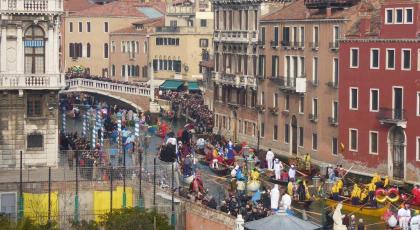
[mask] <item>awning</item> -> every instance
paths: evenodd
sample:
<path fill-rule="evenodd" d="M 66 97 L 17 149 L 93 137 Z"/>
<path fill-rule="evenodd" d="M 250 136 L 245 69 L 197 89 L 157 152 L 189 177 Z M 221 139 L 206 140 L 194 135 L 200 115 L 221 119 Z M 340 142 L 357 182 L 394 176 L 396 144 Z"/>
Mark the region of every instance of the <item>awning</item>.
<path fill-rule="evenodd" d="M 184 83 L 183 81 L 177 80 L 167 80 L 161 85 L 160 86 L 161 89 L 172 90 L 178 90 Z"/>
<path fill-rule="evenodd" d="M 200 90 L 199 86 L 197 82 L 188 82 L 188 90 L 191 91 L 196 91 Z"/>

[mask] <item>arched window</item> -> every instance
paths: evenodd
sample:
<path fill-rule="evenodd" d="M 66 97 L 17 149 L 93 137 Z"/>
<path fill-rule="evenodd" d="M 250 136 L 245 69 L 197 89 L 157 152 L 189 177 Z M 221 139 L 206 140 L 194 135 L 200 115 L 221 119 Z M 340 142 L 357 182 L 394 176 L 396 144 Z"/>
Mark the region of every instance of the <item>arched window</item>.
<path fill-rule="evenodd" d="M 113 76 L 114 77 L 116 72 L 114 63 L 111 67 L 111 76 Z"/>
<path fill-rule="evenodd" d="M 140 72 L 139 65 L 136 65 L 136 76 L 140 76 Z"/>
<path fill-rule="evenodd" d="M 33 25 L 26 29 L 24 38 L 24 42 L 25 50 L 24 48 L 25 58 L 25 73 L 45 73 L 45 34 L 42 28 L 35 25 Z"/>
<path fill-rule="evenodd" d="M 90 43 L 87 43 L 86 52 L 87 50 L 86 55 L 86 57 L 90 58 L 91 54 L 91 47 Z"/>
<path fill-rule="evenodd" d="M 109 53 L 108 47 L 108 43 L 104 43 L 104 58 L 108 58 L 108 51 Z"/>

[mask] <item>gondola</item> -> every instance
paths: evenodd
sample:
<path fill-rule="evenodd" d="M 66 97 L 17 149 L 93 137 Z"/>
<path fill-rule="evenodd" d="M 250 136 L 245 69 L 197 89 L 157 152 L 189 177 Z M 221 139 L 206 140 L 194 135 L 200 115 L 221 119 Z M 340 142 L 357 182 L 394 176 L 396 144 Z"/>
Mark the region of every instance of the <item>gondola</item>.
<path fill-rule="evenodd" d="M 343 203 L 342 201 L 343 207 L 343 209 L 349 212 L 352 212 L 362 214 L 367 216 L 382 217 L 387 210 L 388 207 L 385 206 L 381 207 L 372 207 L 365 205 L 354 205 L 349 201 L 344 201 Z M 331 207 L 335 207 L 340 201 L 336 201 L 331 199 L 326 199 L 326 204 Z"/>
<path fill-rule="evenodd" d="M 223 164 L 218 163 L 218 168 L 214 168 L 210 167 L 210 170 L 215 174 L 219 176 L 225 176 L 230 173 L 230 168 L 227 166 Z"/>

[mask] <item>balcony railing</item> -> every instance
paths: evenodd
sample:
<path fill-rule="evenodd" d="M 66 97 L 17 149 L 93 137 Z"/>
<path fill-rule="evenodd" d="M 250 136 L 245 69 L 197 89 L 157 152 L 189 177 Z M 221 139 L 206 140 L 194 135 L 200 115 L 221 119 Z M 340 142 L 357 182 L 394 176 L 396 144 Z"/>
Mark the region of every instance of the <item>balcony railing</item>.
<path fill-rule="evenodd" d="M 309 45 L 310 46 L 312 50 L 316 51 L 319 50 L 319 42 L 310 42 Z"/>
<path fill-rule="evenodd" d="M 330 42 L 329 44 L 329 48 L 334 51 L 337 51 L 339 48 L 339 42 L 337 41 L 333 42 Z"/>
<path fill-rule="evenodd" d="M 330 7 L 350 7 L 360 1 L 358 0 L 305 0 L 304 3 L 307 9 L 320 9 Z"/>
<path fill-rule="evenodd" d="M 258 42 L 258 46 L 262 48 L 264 48 L 265 45 L 265 41 L 259 40 Z"/>
<path fill-rule="evenodd" d="M 279 108 L 277 107 L 269 107 L 269 111 L 270 111 L 272 115 L 276 116 L 280 113 L 277 112 L 279 112 Z"/>
<path fill-rule="evenodd" d="M 60 89 L 65 86 L 64 75 L 62 74 L 0 74 L 0 89 L 3 90 L 29 89 Z"/>
<path fill-rule="evenodd" d="M 380 108 L 379 112 L 377 116 L 377 117 L 381 124 L 386 124 L 401 125 L 405 125 L 406 122 L 405 111 L 404 109 L 398 109 L 384 108 Z"/>
<path fill-rule="evenodd" d="M 278 41 L 273 40 L 273 41 L 270 42 L 271 47 L 275 48 L 279 46 L 279 45 Z"/>
<path fill-rule="evenodd" d="M 312 80 L 308 80 L 309 84 L 313 86 L 313 87 L 317 87 L 319 84 L 319 80 L 317 79 L 310 79 Z"/>
<path fill-rule="evenodd" d="M 329 87 L 334 89 L 338 89 L 338 82 L 336 81 L 331 81 L 327 83 L 327 87 L 328 85 Z"/>
<path fill-rule="evenodd" d="M 89 88 L 95 90 L 107 91 L 114 92 L 130 94 L 138 95 L 143 96 L 150 96 L 150 88 L 139 86 L 130 85 L 118 83 L 104 81 L 96 80 L 81 78 L 74 78 L 66 81 L 66 84 L 70 89 L 74 87 Z"/>
<path fill-rule="evenodd" d="M 156 27 L 156 32 L 164 32 L 171 33 L 180 32 L 180 27 L 175 27 L 169 26 L 171 27 Z"/>
<path fill-rule="evenodd" d="M 195 14 L 195 9 L 191 6 L 168 6 L 166 11 L 168 15 L 191 15 Z"/>
<path fill-rule="evenodd" d="M 331 126 L 337 126 L 338 125 L 338 121 L 336 117 L 328 117 L 328 121 Z"/>
<path fill-rule="evenodd" d="M 315 114 L 311 113 L 311 115 L 310 113 L 308 117 L 309 119 L 309 120 L 315 123 L 318 121 L 318 114 Z"/>
<path fill-rule="evenodd" d="M 281 46 L 284 47 L 290 47 L 291 46 L 291 42 L 289 41 L 281 41 Z"/>
<path fill-rule="evenodd" d="M 63 0 L 4 0 L 0 2 L 0 9 L 1 11 L 5 11 L 22 12 L 28 12 L 32 13 L 43 12 L 53 12 L 62 11 L 63 9 Z"/>
<path fill-rule="evenodd" d="M 304 42 L 300 42 L 294 41 L 296 42 L 290 42 L 290 44 L 291 48 L 296 49 L 303 49 L 304 47 Z"/>

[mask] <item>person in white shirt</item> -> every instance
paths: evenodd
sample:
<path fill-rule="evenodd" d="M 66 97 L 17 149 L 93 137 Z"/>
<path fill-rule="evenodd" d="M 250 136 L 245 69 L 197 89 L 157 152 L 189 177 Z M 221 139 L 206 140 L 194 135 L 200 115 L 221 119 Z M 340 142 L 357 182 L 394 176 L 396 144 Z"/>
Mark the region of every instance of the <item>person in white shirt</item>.
<path fill-rule="evenodd" d="M 284 192 L 280 203 L 286 211 L 291 209 L 292 198 L 291 197 L 287 192 Z"/>
<path fill-rule="evenodd" d="M 270 150 L 272 149 L 269 149 L 266 154 L 267 168 L 267 169 L 271 171 L 272 169 L 273 171 L 273 165 L 274 153 Z"/>
<path fill-rule="evenodd" d="M 290 167 L 288 173 L 290 182 L 291 181 L 295 181 L 296 177 L 295 179 L 296 175 L 296 170 L 294 165 L 290 165 L 292 166 Z"/>
<path fill-rule="evenodd" d="M 420 228 L 420 210 L 416 210 L 415 215 L 415 216 L 411 218 L 410 223 L 411 230 L 419 230 Z"/>
<path fill-rule="evenodd" d="M 282 169 L 283 171 L 283 166 L 281 162 L 282 161 L 278 161 L 280 160 L 276 158 L 274 161 L 274 166 L 275 178 L 276 180 L 280 180 L 281 174 Z"/>
<path fill-rule="evenodd" d="M 409 221 L 411 217 L 411 212 L 409 208 L 409 204 L 404 204 L 404 207 L 398 210 L 398 215 L 399 227 L 404 230 L 408 230 L 409 228 Z"/>
<path fill-rule="evenodd" d="M 273 211 L 277 211 L 279 206 L 280 190 L 279 192 L 278 186 L 276 183 L 273 188 L 270 192 L 271 208 Z"/>

